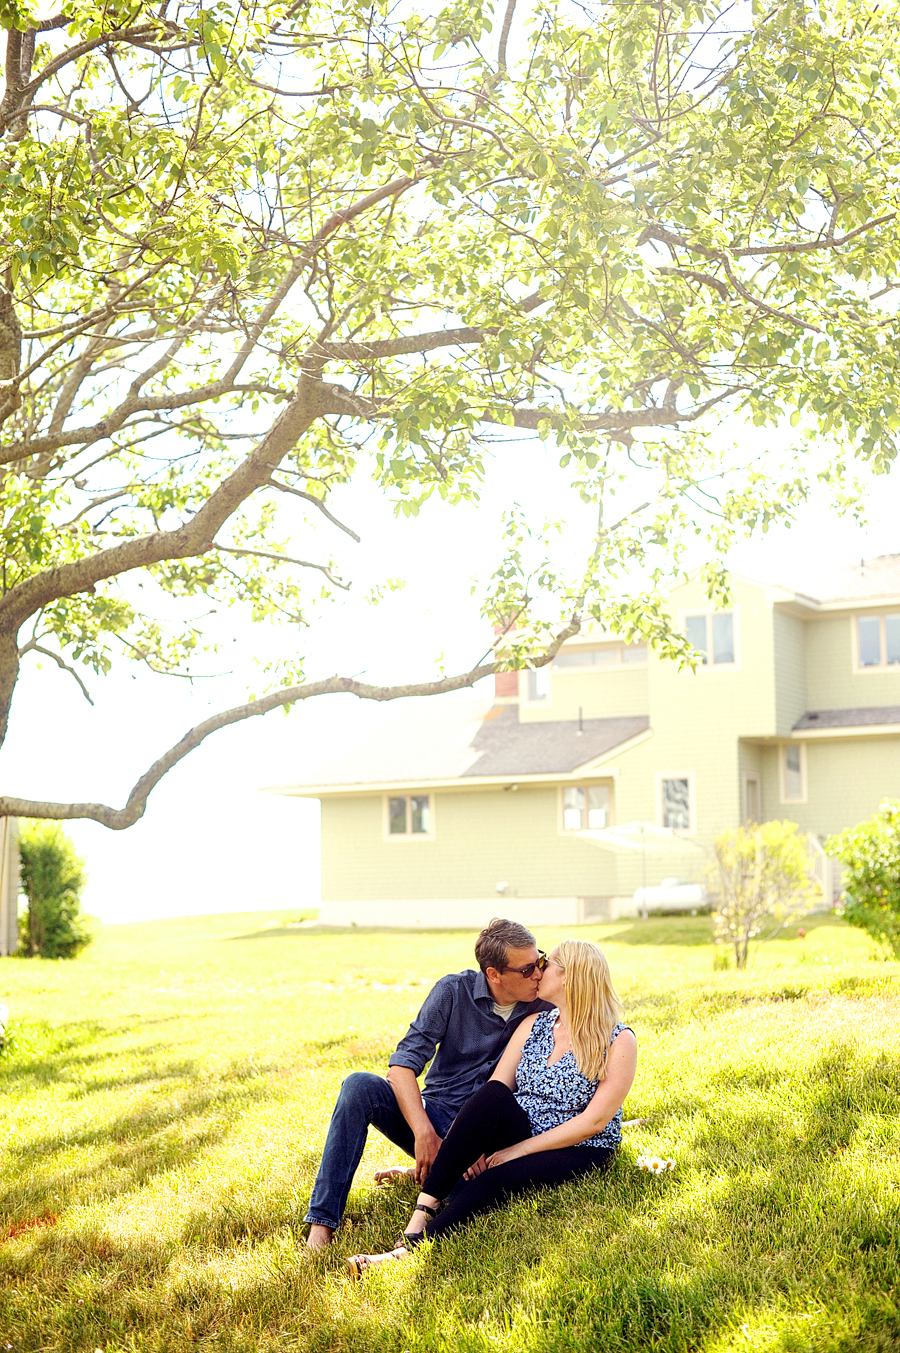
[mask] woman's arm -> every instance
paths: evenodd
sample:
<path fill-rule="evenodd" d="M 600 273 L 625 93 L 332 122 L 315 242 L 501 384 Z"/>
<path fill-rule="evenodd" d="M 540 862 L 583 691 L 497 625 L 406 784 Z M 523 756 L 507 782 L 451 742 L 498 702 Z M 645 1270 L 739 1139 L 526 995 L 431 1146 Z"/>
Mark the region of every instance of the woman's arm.
<path fill-rule="evenodd" d="M 559 1126 L 494 1153 L 486 1161 L 490 1168 L 528 1154 L 574 1146 L 602 1131 L 623 1103 L 633 1083 L 636 1070 L 636 1041 L 633 1033 L 626 1028 L 618 1035 L 608 1055 L 607 1073 L 585 1110 Z"/>
<path fill-rule="evenodd" d="M 513 1090 L 516 1082 L 516 1072 L 525 1042 L 533 1027 L 537 1014 L 524 1019 L 511 1037 L 494 1071 L 489 1079 L 500 1081 Z"/>

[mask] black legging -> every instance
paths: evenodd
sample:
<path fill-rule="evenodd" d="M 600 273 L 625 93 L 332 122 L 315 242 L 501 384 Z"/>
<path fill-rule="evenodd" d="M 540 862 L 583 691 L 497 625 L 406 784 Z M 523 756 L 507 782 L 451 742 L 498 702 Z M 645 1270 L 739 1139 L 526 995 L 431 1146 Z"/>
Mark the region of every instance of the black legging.
<path fill-rule="evenodd" d="M 499 1206 L 504 1200 L 535 1187 L 558 1185 L 597 1168 L 605 1168 L 614 1160 L 615 1148 L 580 1146 L 537 1152 L 483 1171 L 480 1175 L 462 1185 L 438 1216 L 428 1222 L 422 1235 L 435 1240 L 473 1217 Z M 500 1081 L 489 1081 L 465 1102 L 445 1138 L 421 1191 L 436 1198 L 444 1199 L 466 1170 L 483 1154 L 488 1155 L 532 1136 L 530 1121 L 509 1088 Z"/>

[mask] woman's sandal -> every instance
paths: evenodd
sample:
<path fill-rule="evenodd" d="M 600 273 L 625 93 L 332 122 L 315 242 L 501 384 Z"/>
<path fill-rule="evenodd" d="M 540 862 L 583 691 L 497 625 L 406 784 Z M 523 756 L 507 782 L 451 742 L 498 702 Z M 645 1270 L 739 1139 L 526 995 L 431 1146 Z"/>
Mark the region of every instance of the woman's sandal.
<path fill-rule="evenodd" d="M 424 1228 L 421 1232 L 414 1233 L 402 1232 L 400 1246 L 407 1248 L 412 1248 L 421 1243 L 425 1239 Z M 413 1208 L 414 1212 L 419 1211 L 425 1214 L 429 1220 L 434 1219 L 443 1208 L 445 1203 L 440 1202 L 434 1207 L 429 1205 L 417 1203 Z"/>

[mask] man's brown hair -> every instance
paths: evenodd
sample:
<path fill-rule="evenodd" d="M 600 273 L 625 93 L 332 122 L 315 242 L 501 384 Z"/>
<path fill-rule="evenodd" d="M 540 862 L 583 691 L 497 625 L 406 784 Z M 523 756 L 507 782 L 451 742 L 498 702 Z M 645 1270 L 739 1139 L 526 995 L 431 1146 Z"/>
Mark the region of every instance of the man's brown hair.
<path fill-rule="evenodd" d="M 493 967 L 497 972 L 502 972 L 506 966 L 509 950 L 513 948 L 528 948 L 536 945 L 535 937 L 528 929 L 516 922 L 495 917 L 480 933 L 475 944 L 475 956 L 480 968 L 484 972 Z"/>

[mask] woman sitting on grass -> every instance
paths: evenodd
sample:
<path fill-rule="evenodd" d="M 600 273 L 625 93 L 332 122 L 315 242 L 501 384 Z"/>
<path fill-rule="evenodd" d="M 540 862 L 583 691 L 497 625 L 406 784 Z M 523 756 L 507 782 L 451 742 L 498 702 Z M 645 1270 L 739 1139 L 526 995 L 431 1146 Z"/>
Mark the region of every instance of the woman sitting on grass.
<path fill-rule="evenodd" d="M 611 1164 L 621 1137 L 621 1107 L 636 1074 L 636 1041 L 632 1030 L 618 1021 L 622 1009 L 612 986 L 607 961 L 598 946 L 588 941 L 565 940 L 551 952 L 541 983 L 540 996 L 558 1008 L 527 1018 L 513 1035 L 490 1080 L 464 1104 L 444 1139 L 397 1248 L 384 1254 L 352 1256 L 347 1262 L 351 1273 L 358 1276 L 375 1263 L 405 1258 L 422 1239 L 437 1239 L 472 1218 L 533 1187 L 557 1185 Z M 444 1206 L 455 1183 L 467 1180 Z"/>

